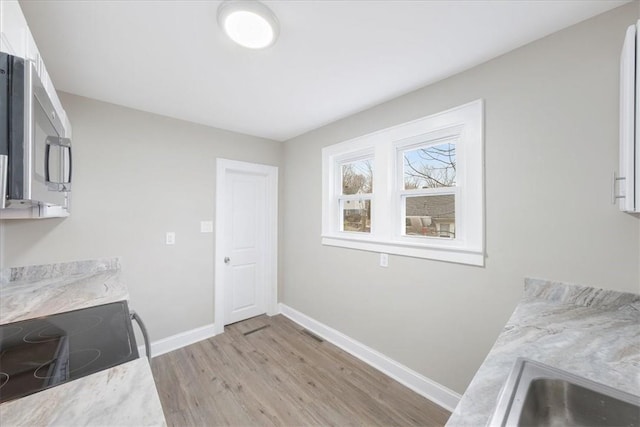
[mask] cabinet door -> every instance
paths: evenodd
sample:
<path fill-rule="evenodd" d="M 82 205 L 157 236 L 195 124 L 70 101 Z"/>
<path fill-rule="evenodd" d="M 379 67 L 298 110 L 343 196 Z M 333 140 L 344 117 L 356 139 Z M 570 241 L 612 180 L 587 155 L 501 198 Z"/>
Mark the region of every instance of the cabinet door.
<path fill-rule="evenodd" d="M 620 144 L 619 179 L 616 193 L 622 197 L 618 199 L 620 211 L 635 212 L 635 156 L 636 115 L 635 111 L 636 73 L 636 43 L 637 31 L 636 26 L 632 24 L 627 31 L 621 55 L 620 67 Z"/>

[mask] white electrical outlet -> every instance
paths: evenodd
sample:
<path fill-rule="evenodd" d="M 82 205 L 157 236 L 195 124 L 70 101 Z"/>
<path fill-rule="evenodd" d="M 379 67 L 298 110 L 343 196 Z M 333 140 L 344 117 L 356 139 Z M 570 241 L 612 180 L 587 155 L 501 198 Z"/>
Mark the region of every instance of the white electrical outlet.
<path fill-rule="evenodd" d="M 383 267 L 388 267 L 388 254 L 384 253 L 381 253 L 380 256 L 380 266 Z"/>
<path fill-rule="evenodd" d="M 166 245 L 174 245 L 175 243 L 175 232 L 166 232 Z"/>
<path fill-rule="evenodd" d="M 201 233 L 213 233 L 213 221 L 201 221 L 200 224 L 200 229 Z"/>

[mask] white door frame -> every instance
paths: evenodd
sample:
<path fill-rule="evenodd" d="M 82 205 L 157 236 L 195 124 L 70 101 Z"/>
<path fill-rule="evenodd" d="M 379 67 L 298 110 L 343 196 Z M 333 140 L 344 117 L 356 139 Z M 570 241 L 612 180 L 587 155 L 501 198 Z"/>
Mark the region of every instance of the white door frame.
<path fill-rule="evenodd" d="M 278 227 L 278 167 L 274 166 L 218 158 L 216 163 L 217 169 L 216 174 L 215 245 L 214 266 L 215 270 L 214 289 L 214 331 L 216 335 L 224 332 L 224 270 L 225 266 L 224 259 L 224 232 L 227 221 L 223 206 L 226 199 L 226 181 L 227 173 L 231 171 L 265 176 L 267 181 L 266 198 L 266 221 L 267 225 L 266 236 L 265 270 L 266 282 L 266 310 L 268 315 L 277 315 L 277 301 Z"/>

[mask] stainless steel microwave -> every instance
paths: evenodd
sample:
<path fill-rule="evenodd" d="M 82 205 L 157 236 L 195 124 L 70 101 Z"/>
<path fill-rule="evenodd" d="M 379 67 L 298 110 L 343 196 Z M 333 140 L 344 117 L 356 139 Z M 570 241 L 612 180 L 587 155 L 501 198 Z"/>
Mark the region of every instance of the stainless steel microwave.
<path fill-rule="evenodd" d="M 0 52 L 0 156 L 7 156 L 0 160 L 0 177 L 2 200 L 0 218 L 21 217 L 14 212 L 30 210 L 35 213 L 26 216 L 33 217 L 64 216 L 68 215 L 69 203 L 69 194 L 71 190 L 72 162 L 71 141 L 67 138 L 63 122 L 60 118 L 36 71 L 35 65 L 29 60 Z"/>

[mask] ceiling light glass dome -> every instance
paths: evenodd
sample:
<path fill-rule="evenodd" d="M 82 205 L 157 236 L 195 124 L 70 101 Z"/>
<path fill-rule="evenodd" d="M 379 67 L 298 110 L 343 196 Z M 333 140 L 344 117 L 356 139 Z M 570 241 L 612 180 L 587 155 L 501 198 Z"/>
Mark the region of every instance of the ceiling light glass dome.
<path fill-rule="evenodd" d="M 262 3 L 252 0 L 232 0 L 230 1 L 225 1 L 218 7 L 218 23 L 230 39 L 242 46 L 252 49 L 260 49 L 265 48 L 273 44 L 277 38 L 279 33 L 279 25 L 276 17 L 270 9 Z"/>

